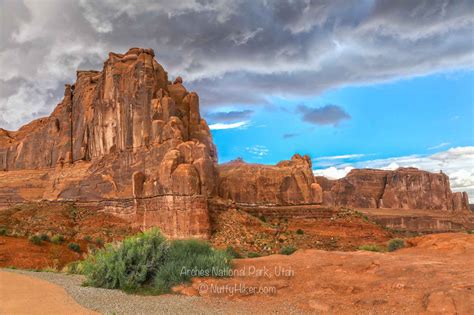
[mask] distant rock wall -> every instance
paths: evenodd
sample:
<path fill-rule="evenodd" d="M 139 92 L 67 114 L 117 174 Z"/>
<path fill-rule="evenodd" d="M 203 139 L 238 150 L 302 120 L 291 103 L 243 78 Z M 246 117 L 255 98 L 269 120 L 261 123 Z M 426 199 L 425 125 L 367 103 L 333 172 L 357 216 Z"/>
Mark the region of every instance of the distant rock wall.
<path fill-rule="evenodd" d="M 306 204 L 316 204 L 322 202 L 322 188 L 315 182 L 311 167 L 311 161 L 309 157 L 296 154 L 288 161 L 283 161 L 275 165 L 248 164 L 240 160 L 233 161 L 225 164 L 219 165 L 219 196 L 226 199 L 230 199 L 238 203 L 252 205 L 283 205 Z"/>
<path fill-rule="evenodd" d="M 96 202 L 102 200 L 121 200 L 136 199 L 134 213 L 138 215 L 143 207 L 152 214 L 150 221 L 140 216 L 133 220 L 146 226 L 156 224 L 175 236 L 197 236 L 210 235 L 205 198 L 217 193 L 217 155 L 208 126 L 200 116 L 198 95 L 185 89 L 179 76 L 174 83 L 168 82 L 168 75 L 154 58 L 154 52 L 150 49 L 133 48 L 124 54 L 110 53 L 102 71 L 78 71 L 75 84 L 66 86 L 64 99 L 49 117 L 36 120 L 15 131 L 0 130 L 0 167 L 11 177 L 20 176 L 14 188 L 5 177 L 0 190 L 0 200 L 28 200 L 34 196 L 49 200 L 67 200 Z M 41 188 L 28 193 L 28 176 L 34 174 L 25 170 L 50 169 L 42 178 L 33 177 L 34 185 Z M 191 225 L 185 222 L 192 220 L 196 211 L 195 222 Z M 152 199 L 160 202 L 144 202 Z M 183 212 L 184 203 L 187 209 Z"/>
<path fill-rule="evenodd" d="M 323 190 L 323 204 L 327 205 L 344 206 L 359 208 L 380 208 L 403 209 L 426 209 L 450 211 L 469 211 L 469 203 L 467 194 L 458 192 L 454 193 L 451 191 L 448 176 L 442 173 L 436 174 L 412 168 L 400 168 L 394 171 L 369 169 L 354 169 L 345 177 L 338 180 L 329 180 L 323 177 L 315 177 L 316 181 L 320 184 Z"/>

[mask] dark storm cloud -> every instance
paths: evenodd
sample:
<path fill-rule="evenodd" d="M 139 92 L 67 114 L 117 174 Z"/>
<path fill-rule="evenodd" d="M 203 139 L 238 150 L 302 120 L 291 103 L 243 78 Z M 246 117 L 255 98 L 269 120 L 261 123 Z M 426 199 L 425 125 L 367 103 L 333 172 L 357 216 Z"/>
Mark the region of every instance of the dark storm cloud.
<path fill-rule="evenodd" d="M 410 1 L 369 0 L 355 1 L 338 0 L 328 1 L 240 1 L 228 0 L 184 1 L 68 0 L 21 1 L 6 0 L 1 2 L 0 85 L 12 80 L 19 82 L 16 93 L 10 94 L 10 84 L 0 96 L 0 121 L 7 124 L 1 127 L 14 128 L 44 112 L 50 111 L 60 99 L 63 84 L 73 81 L 77 67 L 100 69 L 109 51 L 123 52 L 134 46 L 154 48 L 158 60 L 170 72 L 170 77 L 183 76 L 188 87 L 199 92 L 202 107 L 209 111 L 213 107 L 233 105 L 266 105 L 272 96 L 286 97 L 311 96 L 336 87 L 371 83 L 453 69 L 473 67 L 472 53 L 473 1 Z"/>
<path fill-rule="evenodd" d="M 211 122 L 218 122 L 227 123 L 239 121 L 245 121 L 250 119 L 254 112 L 255 111 L 249 110 L 244 110 L 240 111 L 219 112 L 207 113 L 206 118 Z"/>
<path fill-rule="evenodd" d="M 350 119 L 352 117 L 344 111 L 344 109 L 339 106 L 330 104 L 325 106 L 317 108 L 313 108 L 303 105 L 299 105 L 297 109 L 302 115 L 302 120 L 309 123 L 319 125 L 332 125 L 337 126 L 341 121 Z"/>

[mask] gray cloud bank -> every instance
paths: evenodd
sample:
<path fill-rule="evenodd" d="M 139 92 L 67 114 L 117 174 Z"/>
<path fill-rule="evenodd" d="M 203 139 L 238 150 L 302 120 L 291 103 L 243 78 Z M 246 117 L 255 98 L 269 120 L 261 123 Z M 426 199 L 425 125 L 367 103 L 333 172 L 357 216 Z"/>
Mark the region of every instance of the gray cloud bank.
<path fill-rule="evenodd" d="M 329 125 L 338 126 L 341 121 L 350 119 L 352 117 L 347 113 L 345 112 L 343 108 L 337 105 L 328 104 L 322 107 L 314 108 L 309 107 L 305 105 L 299 105 L 297 109 L 302 115 L 302 119 L 307 122 L 318 125 Z"/>
<path fill-rule="evenodd" d="M 91 0 L 2 0 L 0 4 L 0 127 L 15 129 L 33 118 L 48 114 L 60 99 L 64 83 L 74 82 L 76 69 L 100 69 L 109 51 L 124 52 L 130 47 L 137 46 L 154 48 L 158 59 L 173 76 L 182 75 L 188 87 L 199 92 L 203 107 L 210 110 L 227 105 L 255 105 L 268 103 L 269 96 L 289 97 L 314 95 L 331 88 L 377 82 L 453 69 L 473 69 L 473 47 L 472 38 L 474 3 L 470 1 L 429 0 L 421 1 L 366 0 L 362 1 L 269 1 L 261 0 L 247 1 L 225 0 L 140 1 L 118 0 L 99 1 Z"/>

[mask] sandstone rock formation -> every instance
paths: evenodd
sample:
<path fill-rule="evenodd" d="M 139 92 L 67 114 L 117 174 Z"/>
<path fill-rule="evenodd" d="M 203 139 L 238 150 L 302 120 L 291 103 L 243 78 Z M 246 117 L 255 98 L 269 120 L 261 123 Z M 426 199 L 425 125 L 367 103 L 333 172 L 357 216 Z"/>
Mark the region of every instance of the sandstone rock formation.
<path fill-rule="evenodd" d="M 170 83 L 167 72 L 157 62 L 151 49 L 132 48 L 124 54 L 110 53 L 101 71 L 78 71 L 76 83 L 65 87 L 64 98 L 49 117 L 38 119 L 14 131 L 0 130 L 0 208 L 23 202 L 54 201 L 73 201 L 82 206 L 116 215 L 129 221 L 136 227 L 158 226 L 169 236 L 177 238 L 190 237 L 210 237 L 208 201 L 220 198 L 250 207 L 258 206 L 281 210 L 286 206 L 290 214 L 299 205 L 347 206 L 365 208 L 426 209 L 453 211 L 464 211 L 468 209 L 467 194 L 451 193 L 448 177 L 443 174 L 434 174 L 413 169 L 400 169 L 396 171 L 368 170 L 354 170 L 345 178 L 335 181 L 313 177 L 311 158 L 295 154 L 290 160 L 273 165 L 248 164 L 240 160 L 217 166 L 217 153 L 207 123 L 200 116 L 198 94 L 187 91 L 180 76 Z"/>
<path fill-rule="evenodd" d="M 168 81 L 168 73 L 155 61 L 153 49 L 132 48 L 125 54 L 110 53 L 102 71 L 78 71 L 75 85 L 66 85 L 64 98 L 49 117 L 36 120 L 15 131 L 0 130 L 0 166 L 5 172 L 0 178 L 0 200 L 15 202 L 42 200 L 73 200 L 96 206 L 100 210 L 109 211 L 128 218 L 137 224 L 161 226 L 166 234 L 176 237 L 197 236 L 206 238 L 209 234 L 209 223 L 206 197 L 216 192 L 216 169 L 217 155 L 208 126 L 199 114 L 199 99 L 196 93 L 186 91 L 179 76 L 173 84 Z M 18 185 L 10 183 L 14 177 Z M 50 169 L 46 172 L 39 172 L 43 169 Z"/>
<path fill-rule="evenodd" d="M 469 211 L 469 203 L 467 194 L 458 192 L 454 193 L 451 191 L 448 176 L 442 173 L 436 174 L 412 168 L 400 168 L 394 171 L 369 169 L 354 169 L 345 177 L 338 180 L 331 180 L 317 176 L 316 180 L 321 186 L 323 190 L 323 203 L 327 205 L 346 206 L 358 208 L 380 208 L 403 209 L 426 209 L 450 211 Z"/>
<path fill-rule="evenodd" d="M 226 199 L 230 199 L 240 204 L 267 205 L 317 204 L 322 202 L 322 189 L 315 181 L 313 176 L 311 159 L 307 156 L 303 156 L 296 154 L 288 161 L 283 161 L 274 166 L 272 165 L 250 164 L 246 163 L 241 160 L 236 160 L 225 164 L 219 165 L 219 196 Z"/>

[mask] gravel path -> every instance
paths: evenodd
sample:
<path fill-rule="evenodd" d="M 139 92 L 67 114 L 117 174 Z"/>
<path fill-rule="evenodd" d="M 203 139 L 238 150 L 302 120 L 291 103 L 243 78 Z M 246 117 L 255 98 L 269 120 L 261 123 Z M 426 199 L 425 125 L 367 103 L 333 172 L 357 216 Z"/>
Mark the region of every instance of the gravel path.
<path fill-rule="evenodd" d="M 131 314 L 135 315 L 142 314 L 249 314 L 262 313 L 256 309 L 257 305 L 252 305 L 245 301 L 231 301 L 223 299 L 212 298 L 190 297 L 179 295 L 143 296 L 123 293 L 123 291 L 80 286 L 84 279 L 82 276 L 48 272 L 37 272 L 20 270 L 4 269 L 0 269 L 2 271 L 18 273 L 42 279 L 58 285 L 64 288 L 69 295 L 81 305 L 86 308 L 96 311 L 103 314 Z M 266 309 L 263 313 L 269 313 L 278 312 L 275 310 L 270 310 Z"/>

